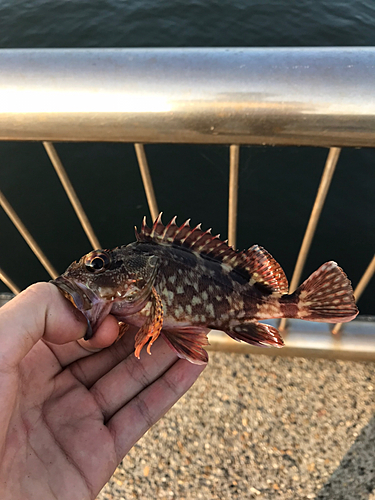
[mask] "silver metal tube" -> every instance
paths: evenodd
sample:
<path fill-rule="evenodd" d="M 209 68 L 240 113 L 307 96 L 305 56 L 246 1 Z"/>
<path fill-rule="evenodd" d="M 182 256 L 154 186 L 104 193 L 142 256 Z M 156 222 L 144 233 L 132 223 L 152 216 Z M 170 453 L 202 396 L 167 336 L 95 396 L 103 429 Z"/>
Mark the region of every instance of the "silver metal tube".
<path fill-rule="evenodd" d="M 374 255 L 366 270 L 360 280 L 354 291 L 354 295 L 357 302 L 375 273 L 375 255 Z M 337 334 L 341 329 L 343 324 L 339 323 L 340 324 L 336 324 L 332 331 L 333 334 Z"/>
<path fill-rule="evenodd" d="M 5 273 L 1 268 L 0 270 L 0 279 L 13 293 L 17 295 L 19 292 L 20 294 L 20 290 L 16 285 Z"/>
<path fill-rule="evenodd" d="M 240 145 L 230 145 L 230 163 L 229 186 L 228 220 L 228 244 L 231 246 L 236 247 L 237 214 L 238 200 L 238 188 L 239 166 L 239 159 Z"/>
<path fill-rule="evenodd" d="M 151 216 L 153 221 L 155 221 L 159 214 L 159 210 L 157 204 L 156 198 L 153 187 L 152 180 L 145 152 L 144 145 L 139 143 L 135 143 L 134 145 L 137 158 L 147 199 Z"/>
<path fill-rule="evenodd" d="M 346 324 L 340 336 L 332 336 L 328 325 L 323 323 L 315 323 L 291 319 L 288 328 L 288 334 L 285 340 L 285 345 L 282 349 L 254 347 L 242 342 L 237 342 L 230 338 L 225 333 L 212 330 L 208 336 L 210 344 L 207 349 L 211 350 L 230 351 L 234 352 L 286 356 L 295 356 L 362 361 L 375 361 L 375 352 L 374 317 L 369 321 L 362 321 L 358 319 Z M 277 321 L 268 319 L 267 323 L 277 326 Z"/>
<path fill-rule="evenodd" d="M 41 249 L 14 210 L 10 204 L 1 191 L 0 192 L 0 204 L 9 217 L 29 246 L 49 274 L 53 279 L 59 275 L 45 255 Z"/>
<path fill-rule="evenodd" d="M 53 166 L 72 205 L 75 212 L 94 250 L 101 248 L 100 242 L 96 236 L 87 216 L 72 185 L 59 157 L 52 143 L 43 140 L 43 144 Z"/>
<path fill-rule="evenodd" d="M 299 283 L 312 241 L 324 204 L 336 166 L 341 150 L 340 148 L 330 148 L 317 193 L 310 217 L 296 263 L 289 289 L 290 293 L 294 292 Z M 280 330 L 284 330 L 287 322 L 287 319 L 282 319 L 279 326 Z"/>
<path fill-rule="evenodd" d="M 371 47 L 315 48 L 120 49 L 0 49 L 0 140 L 103 141 L 247 144 L 268 144 L 330 146 L 373 146 L 375 142 L 375 102 L 373 95 L 375 76 L 375 48 Z"/>

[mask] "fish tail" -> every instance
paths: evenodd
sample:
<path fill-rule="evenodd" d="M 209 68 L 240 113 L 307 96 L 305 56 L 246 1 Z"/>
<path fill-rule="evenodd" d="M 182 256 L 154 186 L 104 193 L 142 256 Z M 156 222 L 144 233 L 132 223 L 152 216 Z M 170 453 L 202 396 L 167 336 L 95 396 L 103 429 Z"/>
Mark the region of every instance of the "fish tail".
<path fill-rule="evenodd" d="M 285 317 L 302 319 L 310 321 L 338 323 L 351 321 L 358 315 L 358 309 L 355 303 L 351 283 L 342 269 L 338 266 L 336 262 L 331 261 L 324 264 L 316 271 L 290 295 L 284 295 L 279 299 L 282 311 Z"/>

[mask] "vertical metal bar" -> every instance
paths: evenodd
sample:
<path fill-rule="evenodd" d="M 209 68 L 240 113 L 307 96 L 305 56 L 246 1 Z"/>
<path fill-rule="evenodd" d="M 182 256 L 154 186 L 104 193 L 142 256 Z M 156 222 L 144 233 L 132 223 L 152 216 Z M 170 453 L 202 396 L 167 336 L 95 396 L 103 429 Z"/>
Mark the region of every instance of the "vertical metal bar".
<path fill-rule="evenodd" d="M 27 243 L 52 278 L 56 278 L 58 274 L 39 246 L 31 235 L 1 191 L 0 192 L 0 204 L 11 220 Z"/>
<path fill-rule="evenodd" d="M 240 145 L 230 145 L 230 162 L 229 185 L 229 192 L 228 215 L 228 244 L 231 246 L 236 247 L 237 214 L 238 200 L 238 189 L 239 167 L 239 159 Z"/>
<path fill-rule="evenodd" d="M 354 291 L 354 295 L 357 302 L 359 299 L 366 287 L 375 273 L 375 255 L 374 255 L 366 270 L 360 280 Z M 337 334 L 340 330 L 342 326 L 342 323 L 337 323 L 339 324 L 336 324 L 332 331 L 333 334 Z"/>
<path fill-rule="evenodd" d="M 16 295 L 20 293 L 20 290 L 10 278 L 6 275 L 4 271 L 0 268 L 0 280 Z"/>
<path fill-rule="evenodd" d="M 137 158 L 147 199 L 151 216 L 153 221 L 158 217 L 159 211 L 153 187 L 152 181 L 148 164 L 145 152 L 144 145 L 140 143 L 135 143 L 134 145 Z"/>
<path fill-rule="evenodd" d="M 68 197 L 83 228 L 94 250 L 95 249 L 101 248 L 100 242 L 96 236 L 87 216 L 71 183 L 59 157 L 52 143 L 44 140 L 43 145 L 58 176 Z"/>
<path fill-rule="evenodd" d="M 294 292 L 299 283 L 311 244 L 324 204 L 336 166 L 341 150 L 341 148 L 332 147 L 329 151 L 322 176 L 310 217 L 299 253 L 295 267 L 290 285 L 290 293 Z M 284 330 L 286 325 L 286 319 L 282 319 L 279 326 L 279 330 Z"/>

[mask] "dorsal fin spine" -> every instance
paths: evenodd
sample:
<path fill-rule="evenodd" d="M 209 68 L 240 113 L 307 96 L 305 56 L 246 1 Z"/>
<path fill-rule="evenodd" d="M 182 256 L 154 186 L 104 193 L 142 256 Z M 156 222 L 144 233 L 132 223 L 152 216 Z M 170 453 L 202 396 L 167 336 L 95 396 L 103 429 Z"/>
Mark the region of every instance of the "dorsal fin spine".
<path fill-rule="evenodd" d="M 203 232 L 201 229 L 201 225 L 200 223 L 198 228 L 198 226 L 194 229 L 197 230 L 198 230 L 200 234 L 195 238 L 191 245 L 191 248 L 195 248 L 194 249 L 200 246 L 199 244 L 204 237 L 207 236 L 208 232 L 209 231 Z"/>
<path fill-rule="evenodd" d="M 175 240 L 179 241 L 181 245 L 182 244 L 183 244 L 188 236 L 193 232 L 195 228 L 191 228 L 190 225 L 190 220 L 192 219 L 189 219 L 180 227 L 175 236 Z M 184 230 L 185 233 L 183 237 L 181 237 L 181 232 L 182 234 Z M 186 230 L 187 228 L 187 232 Z"/>
<path fill-rule="evenodd" d="M 162 238 L 160 238 L 164 241 L 166 237 L 167 233 L 171 226 L 177 226 L 176 221 L 177 217 L 175 215 L 170 222 L 166 225 L 162 235 Z"/>
<path fill-rule="evenodd" d="M 155 220 L 151 230 L 150 237 L 152 238 L 155 236 L 158 226 L 161 225 L 164 227 L 162 223 L 161 216 L 162 218 L 162 212 L 160 212 L 156 220 Z"/>

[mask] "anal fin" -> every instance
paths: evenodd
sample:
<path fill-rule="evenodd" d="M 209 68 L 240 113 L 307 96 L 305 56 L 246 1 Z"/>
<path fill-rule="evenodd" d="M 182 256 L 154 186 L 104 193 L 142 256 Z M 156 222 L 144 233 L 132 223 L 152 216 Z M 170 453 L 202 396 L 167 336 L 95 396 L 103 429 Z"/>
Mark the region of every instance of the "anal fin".
<path fill-rule="evenodd" d="M 207 337 L 207 333 L 211 330 L 208 328 L 197 327 L 191 326 L 176 328 L 162 331 L 162 335 L 171 348 L 175 351 L 180 358 L 184 358 L 194 364 L 206 364 L 208 361 L 208 356 L 203 347 L 204 346 L 209 344 Z"/>
<path fill-rule="evenodd" d="M 147 347 L 148 354 L 151 354 L 150 348 L 155 341 L 158 337 L 162 328 L 163 322 L 163 307 L 161 299 L 154 287 L 152 287 L 152 293 L 151 298 L 152 304 L 149 317 L 137 333 L 135 337 L 135 355 L 139 360 L 140 356 L 140 353 L 144 345 L 149 341 L 150 341 Z"/>
<path fill-rule="evenodd" d="M 254 321 L 255 322 L 247 322 L 239 323 L 232 327 L 230 331 L 226 330 L 226 332 L 229 336 L 238 341 L 243 341 L 251 345 L 266 347 L 277 347 L 279 348 L 284 346 L 284 342 L 278 330 L 270 325 L 265 324 Z"/>

